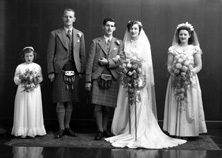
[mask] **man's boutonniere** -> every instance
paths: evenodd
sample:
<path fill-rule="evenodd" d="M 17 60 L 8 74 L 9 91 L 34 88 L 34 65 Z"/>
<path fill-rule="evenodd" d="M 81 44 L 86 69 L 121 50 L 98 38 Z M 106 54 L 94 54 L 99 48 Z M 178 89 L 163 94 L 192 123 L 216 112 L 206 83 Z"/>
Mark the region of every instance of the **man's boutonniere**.
<path fill-rule="evenodd" d="M 116 40 L 116 44 L 119 45 L 120 45 L 120 41 L 118 40 Z"/>
<path fill-rule="evenodd" d="M 80 39 L 82 35 L 80 32 L 79 33 L 78 31 L 77 35 Z"/>

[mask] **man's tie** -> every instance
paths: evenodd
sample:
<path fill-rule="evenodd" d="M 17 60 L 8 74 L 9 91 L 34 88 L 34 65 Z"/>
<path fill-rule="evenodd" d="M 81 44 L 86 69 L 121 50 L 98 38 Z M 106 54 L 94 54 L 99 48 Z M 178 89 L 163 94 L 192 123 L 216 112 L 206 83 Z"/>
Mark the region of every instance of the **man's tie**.
<path fill-rule="evenodd" d="M 70 42 L 72 39 L 72 35 L 71 30 L 68 30 L 68 34 L 67 34 L 69 38 Z"/>
<path fill-rule="evenodd" d="M 68 35 L 69 41 L 68 45 L 69 49 L 69 57 L 71 58 L 72 44 L 72 35 L 71 30 L 68 30 L 67 37 Z"/>
<path fill-rule="evenodd" d="M 106 45 L 107 43 L 107 50 L 109 53 L 110 49 L 110 44 L 111 46 L 110 42 L 111 44 L 110 39 L 108 39 Z"/>

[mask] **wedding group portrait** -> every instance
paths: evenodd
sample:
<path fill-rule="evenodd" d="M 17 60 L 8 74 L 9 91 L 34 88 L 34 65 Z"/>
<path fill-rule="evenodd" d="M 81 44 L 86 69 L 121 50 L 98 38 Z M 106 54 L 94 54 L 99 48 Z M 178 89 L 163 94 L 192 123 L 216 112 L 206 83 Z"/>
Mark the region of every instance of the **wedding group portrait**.
<path fill-rule="evenodd" d="M 127 157 L 133 158 L 148 157 L 155 158 L 159 157 L 170 158 L 182 157 L 217 158 L 222 157 L 222 118 L 220 113 L 222 109 L 220 96 L 222 91 L 221 83 L 220 58 L 221 38 L 220 33 L 222 24 L 220 20 L 222 1 L 209 1 L 170 0 L 166 1 L 132 0 L 114 0 L 94 1 L 88 0 L 84 2 L 77 0 L 63 1 L 59 0 L 37 1 L 1 0 L 1 25 L 2 30 L 0 34 L 1 94 L 2 101 L 0 115 L 0 157 L 59 157 L 63 158 L 72 157 L 120 158 Z"/>

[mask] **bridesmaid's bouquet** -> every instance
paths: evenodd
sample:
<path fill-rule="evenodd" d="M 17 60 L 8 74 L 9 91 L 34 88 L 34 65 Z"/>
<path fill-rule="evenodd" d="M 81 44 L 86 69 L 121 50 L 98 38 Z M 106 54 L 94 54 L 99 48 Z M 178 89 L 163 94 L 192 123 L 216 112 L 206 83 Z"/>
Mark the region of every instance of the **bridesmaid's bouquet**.
<path fill-rule="evenodd" d="M 187 57 L 183 55 L 176 55 L 175 58 L 171 68 L 172 73 L 173 71 L 172 84 L 173 86 L 176 90 L 175 96 L 178 103 L 183 103 L 185 99 L 187 96 L 187 91 L 188 87 L 192 84 L 191 77 L 192 73 L 193 65 Z"/>
<path fill-rule="evenodd" d="M 126 60 L 122 60 L 120 65 L 118 71 L 120 74 L 120 80 L 123 87 L 127 89 L 129 102 L 129 105 L 132 105 L 141 100 L 140 95 L 140 90 L 145 87 L 146 83 L 146 78 L 145 74 L 142 73 L 142 65 L 143 59 L 138 57 L 136 54 L 132 54 L 134 55 L 128 56 L 124 59 Z"/>
<path fill-rule="evenodd" d="M 40 77 L 37 72 L 29 70 L 30 69 L 26 69 L 24 73 L 19 74 L 19 78 L 22 85 L 22 89 L 23 88 L 25 92 L 29 92 L 35 89 L 38 85 L 40 81 Z"/>

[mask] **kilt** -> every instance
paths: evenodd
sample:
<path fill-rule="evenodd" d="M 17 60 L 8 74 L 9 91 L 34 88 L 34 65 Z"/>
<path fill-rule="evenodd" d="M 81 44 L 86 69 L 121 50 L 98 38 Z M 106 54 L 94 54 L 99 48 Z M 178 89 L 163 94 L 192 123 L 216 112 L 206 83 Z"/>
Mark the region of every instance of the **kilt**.
<path fill-rule="evenodd" d="M 112 86 L 108 89 L 103 89 L 99 87 L 98 82 L 97 80 L 93 80 L 92 85 L 92 101 L 90 101 L 94 104 L 106 106 L 111 107 L 116 107 L 117 103 L 117 99 L 119 87 L 119 82 L 116 80 L 112 80 Z"/>
<path fill-rule="evenodd" d="M 55 79 L 53 84 L 53 88 L 52 97 L 53 102 L 71 102 L 71 101 L 75 102 L 79 102 L 79 76 L 77 75 L 75 76 L 75 80 L 73 84 L 74 85 L 74 89 L 66 89 L 66 84 L 64 83 L 63 76 L 64 71 L 59 72 L 61 73 L 56 73 L 55 75 Z"/>

